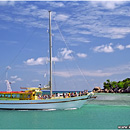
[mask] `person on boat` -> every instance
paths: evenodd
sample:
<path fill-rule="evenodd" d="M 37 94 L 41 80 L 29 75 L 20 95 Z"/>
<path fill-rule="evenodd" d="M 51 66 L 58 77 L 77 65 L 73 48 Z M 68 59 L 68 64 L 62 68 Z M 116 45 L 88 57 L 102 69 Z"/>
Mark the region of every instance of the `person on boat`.
<path fill-rule="evenodd" d="M 41 95 L 39 93 L 38 98 L 41 99 Z"/>
<path fill-rule="evenodd" d="M 86 95 L 88 94 L 88 90 L 84 90 L 83 94 Z"/>
<path fill-rule="evenodd" d="M 72 91 L 71 96 L 72 97 L 74 97 L 74 93 Z"/>
<path fill-rule="evenodd" d="M 68 93 L 66 93 L 65 98 L 68 98 Z"/>
<path fill-rule="evenodd" d="M 63 92 L 63 96 L 65 99 L 65 94 Z"/>
<path fill-rule="evenodd" d="M 77 92 L 75 91 L 74 95 L 75 97 L 78 96 Z"/>
<path fill-rule="evenodd" d="M 45 95 L 43 95 L 43 99 L 45 99 Z"/>
<path fill-rule="evenodd" d="M 56 96 L 55 92 L 52 96 L 52 97 L 56 97 Z"/>
<path fill-rule="evenodd" d="M 79 96 L 81 96 L 81 90 L 79 93 Z"/>
<path fill-rule="evenodd" d="M 81 92 L 81 96 L 85 95 L 84 94 L 82 90 Z"/>
<path fill-rule="evenodd" d="M 40 85 L 39 83 L 38 88 L 41 89 L 41 84 Z"/>
<path fill-rule="evenodd" d="M 68 97 L 71 97 L 70 91 L 68 94 Z"/>
<path fill-rule="evenodd" d="M 47 95 L 47 98 L 50 99 L 52 97 L 49 95 Z"/>
<path fill-rule="evenodd" d="M 56 93 L 56 97 L 58 97 L 58 93 Z"/>
<path fill-rule="evenodd" d="M 45 94 L 44 96 L 43 94 L 43 99 L 49 98 L 47 97 L 49 96 Z"/>

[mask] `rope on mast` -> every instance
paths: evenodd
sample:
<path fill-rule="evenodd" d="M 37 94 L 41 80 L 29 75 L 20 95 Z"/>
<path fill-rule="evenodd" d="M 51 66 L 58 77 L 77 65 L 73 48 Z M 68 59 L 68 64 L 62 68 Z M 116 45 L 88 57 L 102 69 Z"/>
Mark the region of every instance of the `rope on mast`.
<path fill-rule="evenodd" d="M 54 19 L 55 22 L 59 32 L 62 38 L 62 39 L 64 42 L 68 50 L 70 50 L 69 46 L 68 46 L 66 41 L 62 33 L 56 20 Z M 78 69 L 85 81 L 88 86 L 89 84 L 84 74 L 77 63 L 75 62 Z M 72 52 L 70 55 L 73 57 Z"/>

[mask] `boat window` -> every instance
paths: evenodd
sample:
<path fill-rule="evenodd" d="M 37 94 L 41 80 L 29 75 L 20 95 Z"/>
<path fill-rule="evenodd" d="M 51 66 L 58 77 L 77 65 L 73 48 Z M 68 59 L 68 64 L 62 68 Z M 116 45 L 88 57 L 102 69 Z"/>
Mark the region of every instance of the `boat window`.
<path fill-rule="evenodd" d="M 3 97 L 4 97 L 4 94 L 0 95 Z"/>
<path fill-rule="evenodd" d="M 21 93 L 20 96 L 21 100 L 23 97 L 23 95 Z"/>
<path fill-rule="evenodd" d="M 12 94 L 12 98 L 16 98 L 16 94 Z"/>
<path fill-rule="evenodd" d="M 20 98 L 20 94 L 17 94 L 17 98 Z"/>
<path fill-rule="evenodd" d="M 30 98 L 30 96 L 29 94 L 27 98 Z"/>
<path fill-rule="evenodd" d="M 5 94 L 6 99 L 8 96 L 8 94 Z"/>
<path fill-rule="evenodd" d="M 10 98 L 11 98 L 11 94 L 8 94 L 7 97 Z"/>
<path fill-rule="evenodd" d="M 6 99 L 7 98 L 10 98 L 11 96 L 11 94 L 5 94 Z"/>
<path fill-rule="evenodd" d="M 27 95 L 24 95 L 24 98 L 27 98 Z"/>

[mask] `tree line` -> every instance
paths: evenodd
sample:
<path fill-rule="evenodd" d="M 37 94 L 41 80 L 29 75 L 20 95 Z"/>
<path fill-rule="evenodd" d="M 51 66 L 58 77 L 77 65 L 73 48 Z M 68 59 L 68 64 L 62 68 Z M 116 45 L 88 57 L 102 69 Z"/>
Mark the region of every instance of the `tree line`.
<path fill-rule="evenodd" d="M 110 81 L 109 79 L 105 80 L 107 81 L 103 83 L 104 87 L 103 85 L 104 89 L 108 89 L 108 90 L 117 88 L 122 89 L 128 89 L 126 88 L 130 87 L 130 78 L 126 78 L 125 80 L 116 82 L 117 81 Z"/>

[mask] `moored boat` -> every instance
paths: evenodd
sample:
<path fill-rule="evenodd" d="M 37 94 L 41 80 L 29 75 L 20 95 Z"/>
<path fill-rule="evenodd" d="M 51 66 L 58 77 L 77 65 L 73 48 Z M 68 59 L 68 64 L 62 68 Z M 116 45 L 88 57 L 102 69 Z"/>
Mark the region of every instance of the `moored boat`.
<path fill-rule="evenodd" d="M 20 91 L 4 92 L 0 92 L 0 109 L 11 110 L 43 110 L 66 109 L 79 108 L 88 100 L 92 98 L 93 98 L 93 93 L 90 93 L 86 95 L 71 97 L 72 96 L 65 97 L 61 96 L 51 97 L 44 98 L 42 95 L 42 91 L 41 90 L 37 88 L 33 89 L 24 91 Z"/>
<path fill-rule="evenodd" d="M 0 109 L 7 110 L 49 110 L 66 109 L 79 108 L 87 101 L 85 100 L 90 100 L 95 97 L 93 92 L 87 93 L 89 92 L 80 93 L 76 94 L 76 93 L 71 95 L 70 93 L 55 95 L 53 95 L 52 90 L 52 45 L 51 22 L 51 11 L 49 11 L 49 37 L 50 55 L 50 78 L 49 85 L 46 87 L 40 88 L 42 87 L 34 88 L 27 88 L 25 87 L 21 89 L 27 89 L 24 91 L 13 91 L 10 89 L 8 90 L 10 91 L 2 92 L 1 90 L 0 95 Z M 42 90 L 50 90 L 50 95 L 42 95 Z M 7 82 L 7 85 L 10 87 L 9 82 Z"/>

